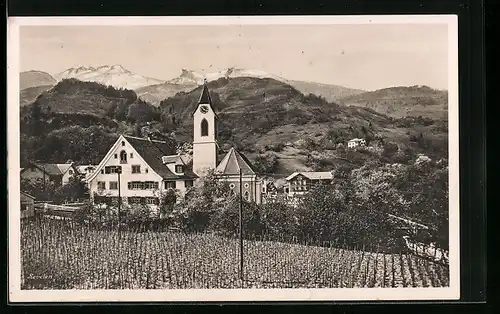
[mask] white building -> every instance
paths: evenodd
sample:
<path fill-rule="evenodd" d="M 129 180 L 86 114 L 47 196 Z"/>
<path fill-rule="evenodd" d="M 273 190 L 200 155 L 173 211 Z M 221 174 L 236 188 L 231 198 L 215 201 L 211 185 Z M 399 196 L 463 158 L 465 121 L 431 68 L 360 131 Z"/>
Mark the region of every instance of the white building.
<path fill-rule="evenodd" d="M 121 135 L 88 179 L 90 193 L 95 203 L 103 203 L 118 202 L 119 191 L 122 198 L 122 204 L 140 204 L 159 205 L 160 197 L 168 190 L 176 191 L 179 196 L 183 196 L 187 188 L 191 187 L 197 177 L 186 165 L 181 156 L 169 154 L 176 149 L 165 142 L 143 138 Z M 117 174 L 117 167 L 121 167 L 121 174 Z"/>
<path fill-rule="evenodd" d="M 331 184 L 333 179 L 333 174 L 330 172 L 295 172 L 286 178 L 287 184 L 284 189 L 285 194 L 291 197 L 299 195 L 303 195 L 309 191 L 311 187 L 317 184 Z"/>
<path fill-rule="evenodd" d="M 366 143 L 365 139 L 356 138 L 354 139 L 349 140 L 347 144 L 348 148 L 354 148 L 360 146 L 365 146 L 366 144 Z"/>

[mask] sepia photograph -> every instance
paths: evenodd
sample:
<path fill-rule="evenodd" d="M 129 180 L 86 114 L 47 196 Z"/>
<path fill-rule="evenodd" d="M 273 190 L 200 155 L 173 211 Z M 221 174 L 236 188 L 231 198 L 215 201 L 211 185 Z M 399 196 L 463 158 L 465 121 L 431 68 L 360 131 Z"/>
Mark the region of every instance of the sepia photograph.
<path fill-rule="evenodd" d="M 429 300 L 459 299 L 458 37 L 456 16 L 379 16 L 116 17 L 8 18 L 8 153 L 9 293 L 11 302 L 160 301 Z"/>

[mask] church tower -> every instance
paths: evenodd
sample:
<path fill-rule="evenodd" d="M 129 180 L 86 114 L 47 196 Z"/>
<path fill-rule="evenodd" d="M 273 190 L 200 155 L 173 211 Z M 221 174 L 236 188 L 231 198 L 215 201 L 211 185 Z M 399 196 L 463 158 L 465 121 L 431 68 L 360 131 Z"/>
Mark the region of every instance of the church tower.
<path fill-rule="evenodd" d="M 203 176 L 207 170 L 217 168 L 217 155 L 218 151 L 217 136 L 217 116 L 212 106 L 212 103 L 209 91 L 205 81 L 197 106 L 193 114 L 193 128 L 194 132 L 193 137 L 193 171 L 199 176 Z"/>

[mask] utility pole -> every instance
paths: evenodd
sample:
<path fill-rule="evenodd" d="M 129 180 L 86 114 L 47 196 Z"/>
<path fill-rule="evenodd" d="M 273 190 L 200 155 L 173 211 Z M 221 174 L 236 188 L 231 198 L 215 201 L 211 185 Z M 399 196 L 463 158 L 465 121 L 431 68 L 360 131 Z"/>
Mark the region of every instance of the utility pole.
<path fill-rule="evenodd" d="M 240 279 L 243 285 L 243 212 L 242 185 L 242 172 L 240 167 L 239 172 L 239 234 L 240 256 Z"/>
<path fill-rule="evenodd" d="M 122 167 L 121 166 L 117 166 L 116 170 L 118 175 L 118 213 L 118 231 L 120 235 L 121 212 L 121 189 L 120 176 L 122 171 Z"/>

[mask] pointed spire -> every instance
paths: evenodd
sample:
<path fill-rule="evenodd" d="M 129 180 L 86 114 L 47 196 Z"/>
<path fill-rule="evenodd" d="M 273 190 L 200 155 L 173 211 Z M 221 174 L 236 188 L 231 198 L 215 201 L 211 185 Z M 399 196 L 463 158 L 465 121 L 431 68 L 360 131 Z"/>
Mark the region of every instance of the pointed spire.
<path fill-rule="evenodd" d="M 206 84 L 207 84 L 206 78 L 205 78 L 203 86 L 202 94 L 201 95 L 198 104 L 212 104 L 210 93 Z"/>

